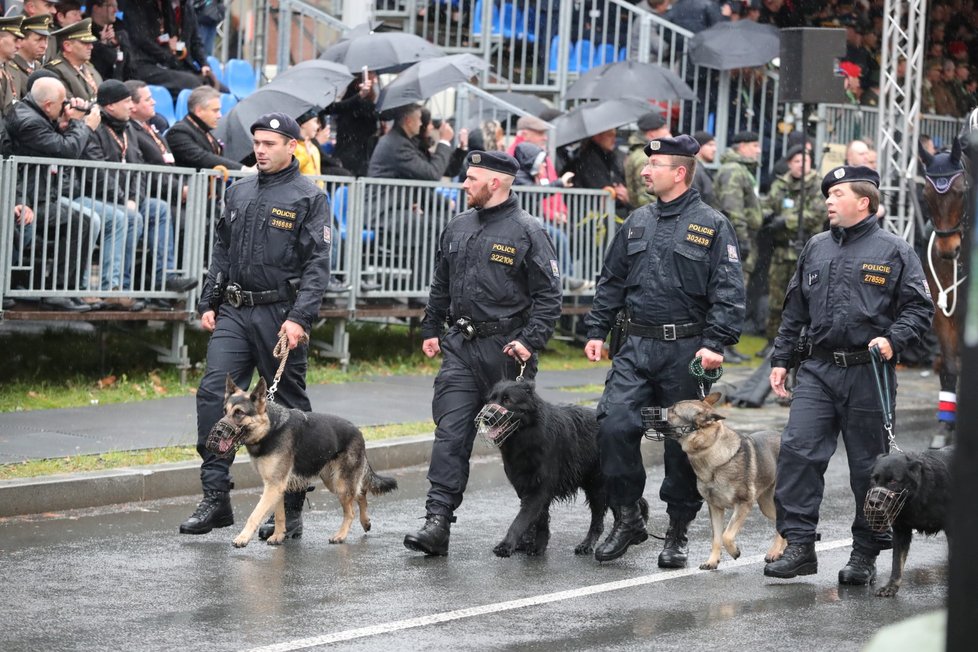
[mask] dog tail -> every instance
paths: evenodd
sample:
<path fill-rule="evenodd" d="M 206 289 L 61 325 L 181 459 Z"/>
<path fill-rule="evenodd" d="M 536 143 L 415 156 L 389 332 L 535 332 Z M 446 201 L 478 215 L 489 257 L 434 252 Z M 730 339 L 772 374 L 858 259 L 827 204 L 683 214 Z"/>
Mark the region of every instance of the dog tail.
<path fill-rule="evenodd" d="M 649 514 L 649 506 L 647 500 L 643 497 L 639 499 L 639 503 L 640 511 L 644 521 L 648 522 Z"/>
<path fill-rule="evenodd" d="M 368 470 L 367 487 L 370 492 L 375 495 L 385 494 L 393 491 L 398 488 L 398 484 L 395 478 L 388 476 L 383 476 L 376 474 L 368 462 Z"/>

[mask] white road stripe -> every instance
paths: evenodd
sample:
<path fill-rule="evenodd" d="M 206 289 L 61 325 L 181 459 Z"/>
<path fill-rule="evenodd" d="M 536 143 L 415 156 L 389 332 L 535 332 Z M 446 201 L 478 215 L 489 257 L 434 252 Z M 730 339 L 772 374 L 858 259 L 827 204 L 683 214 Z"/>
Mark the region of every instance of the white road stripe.
<path fill-rule="evenodd" d="M 300 639 L 254 648 L 249 652 L 287 652 L 378 635 L 435 624 L 567 600 L 661 582 L 714 571 L 702 571 L 695 567 L 680 570 L 660 572 L 655 574 L 514 600 L 484 605 L 385 623 L 318 636 Z M 764 561 L 764 554 L 731 561 L 726 559 L 720 568 L 726 569 L 756 564 Z M 816 550 L 821 552 L 851 546 L 852 538 L 815 544 Z"/>

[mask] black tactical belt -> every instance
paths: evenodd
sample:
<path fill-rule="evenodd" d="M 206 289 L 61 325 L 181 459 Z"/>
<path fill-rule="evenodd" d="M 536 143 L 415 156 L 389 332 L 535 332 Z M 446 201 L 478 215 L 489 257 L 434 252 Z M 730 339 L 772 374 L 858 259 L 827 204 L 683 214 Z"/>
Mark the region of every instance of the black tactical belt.
<path fill-rule="evenodd" d="M 279 290 L 257 291 L 250 291 L 242 290 L 240 286 L 235 283 L 230 283 L 225 290 L 224 297 L 225 301 L 230 305 L 237 308 L 244 306 L 251 306 L 276 303 L 282 301 L 286 301 Z"/>
<path fill-rule="evenodd" d="M 646 324 L 637 322 L 629 319 L 627 329 L 628 335 L 633 335 L 661 340 L 670 341 L 686 338 L 698 335 L 702 333 L 704 329 L 704 324 L 700 323 L 674 324 Z"/>
<path fill-rule="evenodd" d="M 465 339 L 470 340 L 480 337 L 488 337 L 499 334 L 507 333 L 524 325 L 527 321 L 522 317 L 516 317 L 500 320 L 477 322 L 465 317 L 463 317 L 457 320 L 456 325 Z"/>
<path fill-rule="evenodd" d="M 813 346 L 811 350 L 811 357 L 818 360 L 832 363 L 840 367 L 845 368 L 869 363 L 871 360 L 871 352 L 867 349 L 852 351 L 834 351 L 817 346 Z"/>

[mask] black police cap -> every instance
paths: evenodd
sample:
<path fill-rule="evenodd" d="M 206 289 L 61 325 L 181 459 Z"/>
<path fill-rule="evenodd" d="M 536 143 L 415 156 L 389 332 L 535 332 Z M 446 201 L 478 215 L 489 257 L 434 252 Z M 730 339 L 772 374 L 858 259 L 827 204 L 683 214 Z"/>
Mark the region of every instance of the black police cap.
<path fill-rule="evenodd" d="M 497 151 L 480 151 L 470 153 L 466 160 L 469 167 L 480 167 L 511 176 L 515 176 L 519 168 L 519 166 L 515 158 L 503 152 Z"/>
<path fill-rule="evenodd" d="M 694 138 L 684 133 L 674 137 L 653 139 L 645 146 L 644 151 L 647 156 L 657 155 L 672 155 L 692 157 L 698 153 L 700 146 Z"/>
<path fill-rule="evenodd" d="M 839 184 L 863 181 L 871 183 L 878 188 L 880 183 L 879 173 L 871 168 L 864 166 L 840 166 L 827 173 L 823 179 L 821 186 L 821 190 L 824 197 L 828 197 L 829 189 L 834 186 Z"/>
<path fill-rule="evenodd" d="M 742 131 L 736 133 L 731 140 L 731 144 L 735 145 L 740 143 L 751 142 L 759 142 L 759 136 L 757 132 L 749 131 Z"/>
<path fill-rule="evenodd" d="M 301 139 L 301 135 L 299 126 L 295 119 L 284 113 L 275 112 L 263 115 L 251 125 L 250 130 L 253 135 L 257 130 L 277 132 L 291 139 L 297 140 Z"/>

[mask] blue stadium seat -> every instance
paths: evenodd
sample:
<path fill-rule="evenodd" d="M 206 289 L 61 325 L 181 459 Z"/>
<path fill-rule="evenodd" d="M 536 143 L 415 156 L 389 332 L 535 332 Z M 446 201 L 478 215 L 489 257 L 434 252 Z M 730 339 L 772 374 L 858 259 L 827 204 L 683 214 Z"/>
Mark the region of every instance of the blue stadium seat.
<path fill-rule="evenodd" d="M 619 51 L 617 61 L 624 61 L 628 60 L 628 51 L 627 47 L 622 47 Z"/>
<path fill-rule="evenodd" d="M 594 52 L 593 65 L 595 67 L 609 63 L 615 62 L 616 52 L 615 46 L 611 44 L 605 44 L 595 48 Z"/>
<path fill-rule="evenodd" d="M 483 7 L 483 0 L 476 0 L 473 10 L 473 18 L 472 37 L 482 37 L 483 33 L 482 21 Z M 501 35 L 501 20 L 499 7 L 495 3 L 490 0 L 491 4 L 491 32 L 490 36 L 497 36 Z"/>
<path fill-rule="evenodd" d="M 502 4 L 500 15 L 499 23 L 502 35 L 507 38 L 512 38 L 518 35 L 519 25 L 517 21 L 517 11 L 515 5 L 507 2 Z M 496 23 L 494 20 L 494 35 L 496 31 Z"/>
<path fill-rule="evenodd" d="M 172 125 L 176 120 L 173 98 L 169 90 L 162 86 L 154 85 L 147 85 L 148 88 L 155 102 L 155 112 L 163 117 Z"/>
<path fill-rule="evenodd" d="M 557 73 L 557 69 L 559 50 L 559 35 L 554 35 L 551 42 L 549 56 L 549 73 Z"/>
<path fill-rule="evenodd" d="M 210 67 L 217 78 L 222 84 L 226 84 L 225 79 L 223 65 L 219 59 L 212 55 L 208 55 L 206 58 L 208 66 Z"/>
<path fill-rule="evenodd" d="M 347 235 L 348 190 L 348 186 L 341 186 L 336 188 L 331 199 L 331 205 L 332 215 L 339 229 L 339 234 L 341 239 L 346 239 Z M 362 237 L 365 242 L 373 241 L 375 237 L 375 230 L 363 230 Z"/>
<path fill-rule="evenodd" d="M 225 69 L 225 85 L 229 88 L 230 92 L 240 99 L 244 98 L 252 92 L 257 89 L 258 82 L 257 75 L 251 64 L 247 61 L 242 59 L 230 59 L 227 63 Z"/>
<path fill-rule="evenodd" d="M 522 39 L 530 43 L 535 43 L 536 39 L 535 28 L 532 11 L 525 13 L 522 7 L 516 5 L 515 12 L 515 28 L 517 38 Z"/>
<path fill-rule="evenodd" d="M 178 95 L 175 105 L 175 116 L 178 121 L 182 119 L 188 114 L 188 99 L 193 90 L 189 89 L 182 89 Z"/>
<path fill-rule="evenodd" d="M 590 69 L 593 59 L 593 45 L 590 40 L 582 39 L 572 47 L 569 59 L 568 67 L 568 71 L 573 72 L 585 72 Z"/>
<path fill-rule="evenodd" d="M 238 99 L 233 95 L 229 93 L 221 93 L 221 112 L 222 116 L 228 114 L 234 106 L 238 103 Z"/>

